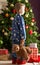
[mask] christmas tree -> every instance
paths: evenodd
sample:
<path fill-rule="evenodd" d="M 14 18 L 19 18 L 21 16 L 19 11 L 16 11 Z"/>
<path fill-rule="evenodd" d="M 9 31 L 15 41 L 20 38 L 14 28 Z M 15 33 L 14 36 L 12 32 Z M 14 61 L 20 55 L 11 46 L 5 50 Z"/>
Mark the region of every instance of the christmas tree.
<path fill-rule="evenodd" d="M 39 43 L 39 40 L 37 38 L 39 35 L 37 31 L 38 27 L 37 29 L 36 22 L 36 20 L 35 20 L 33 12 L 30 4 L 28 0 L 7 0 L 7 4 L 5 8 L 5 4 L 4 4 L 3 8 L 4 7 L 2 10 L 2 12 L 0 14 L 0 48 L 8 48 L 10 52 L 11 48 L 11 44 L 12 46 L 11 41 L 11 37 L 10 39 L 11 35 L 12 26 L 11 23 L 12 25 L 12 20 L 13 20 L 16 13 L 15 6 L 16 3 L 19 2 L 24 3 L 26 7 L 25 8 L 25 14 L 23 16 L 25 21 L 26 35 L 26 44 L 29 45 L 31 43 Z"/>

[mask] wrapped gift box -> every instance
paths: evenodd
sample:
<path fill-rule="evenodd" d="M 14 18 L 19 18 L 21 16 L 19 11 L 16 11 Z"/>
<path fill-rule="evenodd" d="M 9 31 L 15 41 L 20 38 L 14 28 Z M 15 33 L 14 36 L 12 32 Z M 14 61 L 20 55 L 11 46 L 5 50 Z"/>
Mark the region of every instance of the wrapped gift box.
<path fill-rule="evenodd" d="M 30 57 L 29 61 L 27 61 L 32 63 L 35 62 L 39 63 L 40 61 L 40 54 L 38 54 L 38 59 L 34 59 Z"/>
<path fill-rule="evenodd" d="M 0 55 L 2 55 L 5 54 L 3 55 L 8 54 L 8 49 L 0 49 Z"/>
<path fill-rule="evenodd" d="M 30 57 L 35 60 L 36 59 L 38 59 L 38 48 L 31 48 L 32 52 Z"/>
<path fill-rule="evenodd" d="M 37 48 L 37 43 L 30 43 L 30 47 L 33 48 Z"/>
<path fill-rule="evenodd" d="M 0 61 L 5 61 L 9 59 L 9 54 L 5 55 L 0 55 Z"/>

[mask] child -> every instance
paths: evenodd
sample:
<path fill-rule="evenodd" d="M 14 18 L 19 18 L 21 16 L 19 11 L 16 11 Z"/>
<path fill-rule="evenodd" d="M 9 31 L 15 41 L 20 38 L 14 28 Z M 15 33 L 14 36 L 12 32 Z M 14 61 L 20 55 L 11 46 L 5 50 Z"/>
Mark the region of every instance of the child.
<path fill-rule="evenodd" d="M 17 56 L 24 58 L 23 57 L 25 57 L 27 61 L 28 57 L 27 51 L 24 45 L 25 45 L 26 35 L 25 27 L 24 18 L 20 15 L 23 15 L 25 12 L 25 5 L 21 3 L 17 3 L 16 2 L 15 7 L 17 13 L 16 16 L 15 16 L 13 21 L 12 24 L 12 47 L 13 55 L 13 59 L 16 60 L 17 58 Z M 21 53 L 22 55 L 22 51 L 24 56 L 22 57 L 22 56 Z M 19 54 L 19 52 L 20 52 L 20 53 Z M 16 62 L 16 61 L 15 60 L 15 62 Z"/>

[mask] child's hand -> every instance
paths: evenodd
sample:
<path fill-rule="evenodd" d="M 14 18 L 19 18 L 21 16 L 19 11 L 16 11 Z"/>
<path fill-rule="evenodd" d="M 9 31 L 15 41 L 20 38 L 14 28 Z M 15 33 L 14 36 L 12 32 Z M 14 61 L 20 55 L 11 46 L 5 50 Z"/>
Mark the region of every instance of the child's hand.
<path fill-rule="evenodd" d="M 20 42 L 20 46 L 23 46 L 24 44 L 24 40 L 21 40 Z"/>

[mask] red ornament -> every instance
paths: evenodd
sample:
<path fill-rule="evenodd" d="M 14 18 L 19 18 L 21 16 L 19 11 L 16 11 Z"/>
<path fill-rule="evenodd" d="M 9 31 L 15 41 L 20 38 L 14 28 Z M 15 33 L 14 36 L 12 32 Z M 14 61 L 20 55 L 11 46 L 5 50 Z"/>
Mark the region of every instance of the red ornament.
<path fill-rule="evenodd" d="M 30 27 L 27 25 L 24 27 L 27 29 Z"/>
<path fill-rule="evenodd" d="M 33 31 L 31 30 L 30 29 L 29 34 L 32 35 Z"/>
<path fill-rule="evenodd" d="M 12 29 L 13 28 L 9 28 L 7 29 L 11 31 Z"/>
<path fill-rule="evenodd" d="M 32 22 L 35 22 L 35 18 L 32 18 Z"/>
<path fill-rule="evenodd" d="M 14 8 L 12 11 L 15 15 L 16 11 Z"/>

